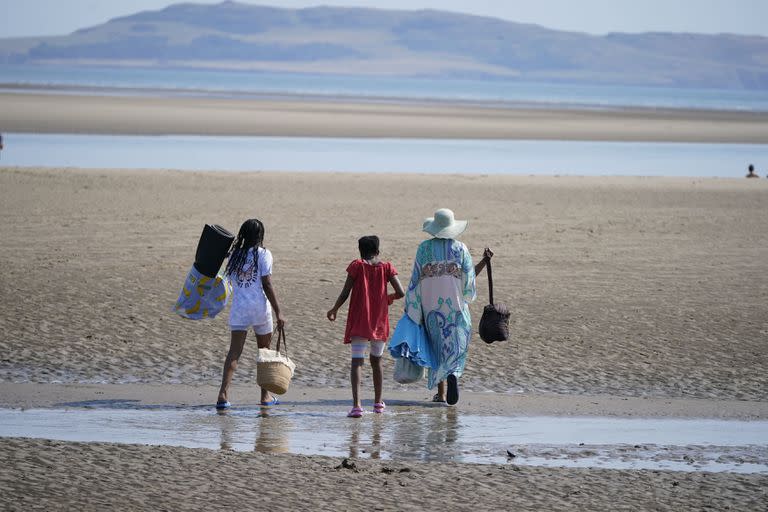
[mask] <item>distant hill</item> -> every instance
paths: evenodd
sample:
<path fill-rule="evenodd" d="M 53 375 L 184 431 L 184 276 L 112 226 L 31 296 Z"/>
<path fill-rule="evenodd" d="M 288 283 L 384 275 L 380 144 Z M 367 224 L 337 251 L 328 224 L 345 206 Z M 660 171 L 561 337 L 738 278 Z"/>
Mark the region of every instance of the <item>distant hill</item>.
<path fill-rule="evenodd" d="M 59 37 L 0 39 L 0 63 L 64 63 L 145 66 L 168 66 L 347 74 L 368 74 L 443 77 L 512 77 L 528 81 L 760 89 L 768 89 L 768 37 L 658 33 L 593 35 L 552 30 L 537 25 L 523 24 L 498 19 L 432 10 L 411 11 L 326 7 L 287 9 L 227 2 L 215 5 L 177 4 L 158 11 L 142 12 Z"/>

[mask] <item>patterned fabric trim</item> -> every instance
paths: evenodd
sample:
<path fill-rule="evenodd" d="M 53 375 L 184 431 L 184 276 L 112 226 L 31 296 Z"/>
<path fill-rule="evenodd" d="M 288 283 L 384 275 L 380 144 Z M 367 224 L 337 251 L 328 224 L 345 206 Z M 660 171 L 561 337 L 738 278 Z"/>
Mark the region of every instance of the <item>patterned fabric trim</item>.
<path fill-rule="evenodd" d="M 451 276 L 457 279 L 462 279 L 462 270 L 460 265 L 454 262 L 438 262 L 436 263 L 430 263 L 423 265 L 421 270 L 420 281 L 426 278 L 447 276 Z"/>

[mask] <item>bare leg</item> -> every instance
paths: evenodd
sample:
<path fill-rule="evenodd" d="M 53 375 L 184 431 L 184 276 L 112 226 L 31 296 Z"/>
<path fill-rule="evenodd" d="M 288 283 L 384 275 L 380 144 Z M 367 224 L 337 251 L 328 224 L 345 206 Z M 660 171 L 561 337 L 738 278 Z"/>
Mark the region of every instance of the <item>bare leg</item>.
<path fill-rule="evenodd" d="M 437 394 L 442 401 L 446 400 L 447 393 L 446 388 L 446 382 L 441 380 L 438 384 L 437 389 Z"/>
<path fill-rule="evenodd" d="M 383 374 L 382 357 L 370 356 L 370 363 L 372 368 L 374 389 L 375 395 L 374 403 L 382 403 Z"/>
<path fill-rule="evenodd" d="M 225 360 L 221 386 L 219 392 L 217 402 L 223 402 L 228 401 L 228 390 L 232 380 L 234 372 L 237 369 L 238 361 L 242 353 L 246 339 L 247 331 L 231 331 L 231 341 L 229 351 Z"/>
<path fill-rule="evenodd" d="M 262 335 L 258 334 L 256 335 L 258 348 L 269 348 L 272 337 L 272 333 Z M 260 402 L 266 402 L 271 401 L 271 397 L 269 392 L 261 387 L 261 393 Z"/>
<path fill-rule="evenodd" d="M 361 402 L 359 396 L 361 380 L 362 366 L 364 362 L 364 359 L 358 358 L 353 358 L 351 362 L 350 377 L 353 401 L 353 407 L 361 407 Z"/>

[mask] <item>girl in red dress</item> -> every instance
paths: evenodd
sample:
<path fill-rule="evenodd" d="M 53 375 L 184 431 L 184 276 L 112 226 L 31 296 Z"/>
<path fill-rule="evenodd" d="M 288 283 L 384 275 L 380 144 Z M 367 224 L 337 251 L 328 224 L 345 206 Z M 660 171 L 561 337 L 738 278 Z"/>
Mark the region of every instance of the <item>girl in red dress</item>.
<path fill-rule="evenodd" d="M 382 262 L 379 258 L 379 238 L 375 236 L 364 236 L 358 240 L 360 257 L 348 265 L 346 282 L 334 306 L 326 313 L 329 321 L 335 321 L 338 310 L 346 301 L 351 293 L 344 343 L 351 345 L 352 355 L 350 375 L 352 389 L 353 407 L 347 415 L 356 419 L 363 415 L 360 394 L 361 374 L 365 356 L 365 351 L 369 346 L 370 358 L 373 376 L 375 399 L 373 409 L 375 413 L 382 413 L 386 407 L 382 397 L 383 372 L 381 359 L 389 334 L 388 306 L 395 300 L 404 297 L 404 291 L 398 278 L 396 268 L 389 262 Z M 394 293 L 388 294 L 388 282 L 395 289 Z"/>

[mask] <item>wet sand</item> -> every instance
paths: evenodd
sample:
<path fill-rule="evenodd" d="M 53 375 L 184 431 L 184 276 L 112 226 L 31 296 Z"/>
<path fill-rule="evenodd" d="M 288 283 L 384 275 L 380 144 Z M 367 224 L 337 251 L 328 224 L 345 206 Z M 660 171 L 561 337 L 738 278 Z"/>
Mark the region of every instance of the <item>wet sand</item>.
<path fill-rule="evenodd" d="M 768 401 L 753 401 L 722 399 L 703 399 L 679 397 L 639 397 L 615 395 L 535 393 L 506 394 L 464 390 L 461 397 L 460 412 L 472 415 L 497 416 L 613 417 L 711 419 L 734 420 L 768 420 Z M 0 407 L 23 409 L 45 409 L 67 407 L 125 407 L 151 410 L 172 407 L 198 408 L 210 406 L 219 385 L 203 384 L 135 383 L 131 384 L 61 384 L 30 382 L 0 382 Z M 305 404 L 308 408 L 319 407 L 343 416 L 348 410 L 350 403 L 349 387 L 322 387 L 300 382 L 298 376 L 281 400 L 287 404 Z M 411 414 L 421 412 L 426 408 L 442 406 L 430 402 L 432 395 L 425 387 L 403 386 L 387 382 L 386 400 L 398 413 Z M 232 391 L 239 399 L 235 405 L 240 408 L 255 408 L 259 406 L 259 389 L 254 382 L 240 380 Z M 370 385 L 363 399 L 366 409 L 373 407 Z M 390 382 L 390 372 L 384 376 Z"/>
<path fill-rule="evenodd" d="M 341 415 L 346 408 L 349 353 L 341 343 L 345 314 L 333 325 L 323 316 L 341 290 L 346 264 L 356 257 L 356 238 L 373 232 L 382 238 L 382 255 L 393 262 L 407 282 L 423 218 L 444 205 L 471 222 L 463 239 L 477 258 L 485 245 L 493 246 L 496 299 L 512 305 L 512 341 L 490 346 L 474 339 L 457 413 L 714 417 L 748 419 L 768 418 L 768 298 L 767 225 L 762 218 L 768 187 L 764 180 L 245 173 L 0 168 L 0 243 L 2 313 L 0 317 L 0 406 L 30 408 L 91 400 L 134 399 L 151 404 L 212 404 L 228 342 L 226 315 L 199 323 L 178 318 L 170 310 L 190 265 L 203 223 L 218 223 L 234 231 L 245 217 L 258 216 L 267 226 L 266 244 L 275 255 L 274 283 L 287 318 L 290 353 L 299 367 L 287 401 L 333 402 Z M 336 458 L 5 439 L 0 440 L 2 503 L 7 509 L 74 507 L 86 510 L 127 504 L 127 509 L 201 508 L 225 501 L 234 505 L 354 509 L 376 498 L 383 509 L 409 509 L 415 493 L 452 509 L 616 509 L 698 510 L 702 508 L 750 510 L 765 508 L 768 476 L 752 475 L 523 468 L 446 463 L 412 464 L 387 461 L 356 461 L 358 471 L 340 468 Z M 256 403 L 253 343 L 248 344 L 230 396 L 236 406 Z M 420 385 L 400 386 L 391 382 L 392 362 L 385 358 L 385 398 L 422 403 L 432 394 Z M 478 301 L 471 307 L 475 324 L 487 299 L 487 280 L 480 276 Z M 273 484 L 261 486 L 263 475 L 270 474 Z M 371 399 L 368 382 L 363 397 Z"/>
<path fill-rule="evenodd" d="M 2 501 L 6 510 L 55 509 L 99 510 L 110 509 L 135 510 L 225 509 L 292 510 L 303 508 L 310 510 L 423 510 L 430 503 L 446 510 L 676 510 L 764 510 L 768 477 L 757 475 L 523 468 L 514 465 L 494 466 L 459 464 L 425 464 L 375 460 L 352 460 L 344 464 L 342 459 L 315 457 L 129 445 L 65 443 L 39 440 L 1 439 L 0 456 L 7 462 L 0 467 L 0 484 L 4 489 Z"/>
<path fill-rule="evenodd" d="M 189 98 L 154 96 L 123 96 L 62 94 L 53 90 L 45 95 L 19 91 L 0 93 L 0 127 L 7 132 L 119 134 L 143 135 L 152 134 L 345 137 L 577 140 L 726 143 L 768 143 L 768 113 L 674 109 L 610 108 L 591 109 L 533 108 L 523 106 L 404 102 L 361 102 L 355 99 L 334 101 L 311 98 L 257 99 Z"/>
<path fill-rule="evenodd" d="M 357 256 L 357 237 L 372 233 L 380 235 L 382 256 L 393 263 L 407 283 L 423 219 L 441 206 L 450 206 L 471 225 L 462 238 L 476 258 L 486 244 L 494 248 L 496 299 L 512 306 L 512 341 L 487 345 L 476 339 L 462 383 L 464 390 L 521 393 L 541 393 L 757 401 L 767 400 L 768 266 L 765 256 L 768 226 L 762 218 L 768 184 L 765 180 L 318 174 L 284 173 L 215 173 L 54 169 L 5 169 L 0 172 L 0 258 L 3 262 L 0 377 L 3 382 L 126 383 L 213 385 L 219 380 L 221 363 L 228 340 L 226 312 L 212 321 L 191 322 L 170 312 L 189 267 L 204 223 L 219 223 L 234 232 L 247 217 L 258 216 L 267 225 L 265 244 L 274 253 L 274 281 L 288 321 L 288 345 L 300 367 L 295 383 L 315 387 L 347 387 L 347 351 L 341 345 L 346 309 L 334 325 L 324 317 L 343 285 L 346 265 Z M 481 275 L 472 314 L 476 323 L 487 299 L 487 281 Z M 242 383 L 254 379 L 252 354 L 248 353 L 239 374 Z M 398 319 L 399 302 L 391 310 L 391 324 Z"/>

